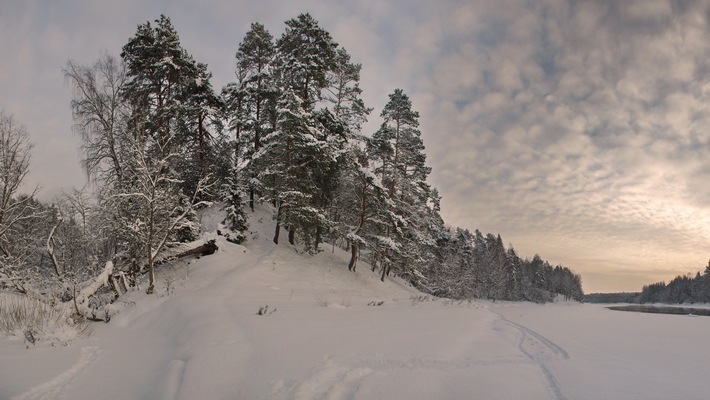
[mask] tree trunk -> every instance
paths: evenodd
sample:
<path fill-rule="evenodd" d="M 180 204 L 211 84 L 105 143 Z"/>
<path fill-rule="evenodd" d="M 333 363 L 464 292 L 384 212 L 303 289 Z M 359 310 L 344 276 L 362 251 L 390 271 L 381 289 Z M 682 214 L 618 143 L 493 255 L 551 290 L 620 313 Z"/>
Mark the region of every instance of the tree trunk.
<path fill-rule="evenodd" d="M 201 114 L 198 117 L 198 159 L 199 165 L 198 167 L 201 175 L 204 175 L 204 160 L 206 152 L 205 130 L 203 125 L 205 116 Z"/>
<path fill-rule="evenodd" d="M 150 258 L 148 267 L 149 269 L 149 286 L 146 291 L 146 294 L 153 294 L 155 291 L 155 272 L 154 263 L 152 257 Z"/>
<path fill-rule="evenodd" d="M 315 244 L 314 249 L 315 247 L 315 252 L 318 253 L 319 244 L 322 242 L 322 232 L 321 227 L 317 227 L 316 230 Z"/>
<path fill-rule="evenodd" d="M 280 205 L 278 208 L 276 220 L 275 234 L 274 235 L 273 242 L 278 245 L 280 233 L 280 226 L 281 220 L 282 208 Z"/>
<path fill-rule="evenodd" d="M 149 294 L 153 294 L 155 289 L 155 282 L 154 259 L 153 250 L 152 246 L 153 236 L 154 210 L 151 203 L 151 207 L 149 217 L 149 224 L 148 226 L 149 232 L 147 244 L 149 279 L 149 286 L 145 293 Z M 155 198 L 154 191 L 156 189 L 153 189 L 153 198 Z"/>
<path fill-rule="evenodd" d="M 255 192 L 253 188 L 250 188 L 249 195 L 249 206 L 252 212 L 254 212 L 254 204 Z"/>
<path fill-rule="evenodd" d="M 295 228 L 291 227 L 289 227 L 288 238 L 288 240 L 291 245 L 295 245 Z"/>
<path fill-rule="evenodd" d="M 354 241 L 351 245 L 351 258 L 348 267 L 349 271 L 355 271 L 356 267 L 357 254 L 358 250 L 357 246 L 355 242 Z"/>
<path fill-rule="evenodd" d="M 214 254 L 218 250 L 218 246 L 216 245 L 215 240 L 209 240 L 204 244 L 192 249 L 186 251 L 175 256 L 175 258 L 180 258 L 198 254 L 203 256 L 208 255 Z"/>

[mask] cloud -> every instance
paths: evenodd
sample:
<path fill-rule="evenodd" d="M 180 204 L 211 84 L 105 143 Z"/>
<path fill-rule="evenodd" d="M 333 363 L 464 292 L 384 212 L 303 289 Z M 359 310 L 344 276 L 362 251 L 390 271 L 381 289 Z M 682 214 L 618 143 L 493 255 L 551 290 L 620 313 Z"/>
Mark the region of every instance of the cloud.
<path fill-rule="evenodd" d="M 641 270 L 677 265 L 677 271 L 702 268 L 702 249 L 708 237 L 707 197 L 692 193 L 708 175 L 702 144 L 708 143 L 704 91 L 692 88 L 703 87 L 707 79 L 696 72 L 706 68 L 701 36 L 708 34 L 704 20 L 697 20 L 697 8 L 673 8 L 668 2 L 647 3 L 579 2 L 548 1 L 529 5 L 511 3 L 505 15 L 492 11 L 488 22 L 460 35 L 479 39 L 451 47 L 437 68 L 433 83 L 423 76 L 416 89 L 425 90 L 437 100 L 427 102 L 433 107 L 422 112 L 423 128 L 434 162 L 434 179 L 444 195 L 444 214 L 468 227 L 480 227 L 501 233 L 519 247 L 539 252 L 546 240 L 561 244 L 547 256 L 573 265 L 583 261 L 582 273 L 614 262 Z M 579 257 L 582 243 L 595 243 L 598 257 Z M 449 141 L 439 140 L 445 131 Z"/>
<path fill-rule="evenodd" d="M 36 144 L 31 182 L 40 182 L 50 191 L 84 183 L 77 156 L 79 140 L 71 131 L 70 90 L 63 82 L 61 69 L 69 58 L 88 65 L 104 50 L 117 54 L 139 24 L 165 13 L 172 18 L 184 47 L 213 72 L 217 91 L 234 77 L 234 52 L 252 22 L 263 22 L 276 38 L 282 34 L 285 20 L 309 11 L 362 66 L 362 85 L 367 106 L 376 108 L 364 129 L 372 133 L 380 123 L 379 113 L 394 88 L 404 88 L 420 115 L 421 129 L 433 171 L 430 178 L 443 197 L 443 215 L 449 224 L 501 234 L 523 255 L 541 254 L 544 258 L 582 272 L 587 290 L 610 288 L 637 289 L 645 283 L 704 268 L 710 232 L 710 165 L 708 161 L 710 115 L 705 106 L 710 98 L 710 55 L 706 50 L 709 11 L 705 2 L 651 1 L 463 1 L 262 1 L 204 1 L 108 2 L 82 1 L 59 5 L 36 1 L 2 3 L 0 14 L 0 56 L 9 61 L 0 65 L 0 105 L 27 125 Z"/>

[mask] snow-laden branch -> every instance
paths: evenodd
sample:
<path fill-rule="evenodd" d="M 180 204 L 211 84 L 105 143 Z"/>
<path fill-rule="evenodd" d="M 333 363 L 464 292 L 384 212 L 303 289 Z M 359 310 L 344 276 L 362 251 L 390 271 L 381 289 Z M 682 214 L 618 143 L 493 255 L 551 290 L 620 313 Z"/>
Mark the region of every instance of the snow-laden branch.
<path fill-rule="evenodd" d="M 88 305 L 89 298 L 95 294 L 101 287 L 108 284 L 110 277 L 113 272 L 114 265 L 112 261 L 108 261 L 105 265 L 104 270 L 96 277 L 95 277 L 91 283 L 80 290 L 75 296 L 74 301 L 74 305 L 77 312 L 78 313 L 88 319 L 94 320 L 99 319 L 96 316 L 94 311 Z"/>
<path fill-rule="evenodd" d="M 56 258 L 54 247 L 54 236 L 56 229 L 60 226 L 63 221 L 63 217 L 59 217 L 57 222 L 52 228 L 48 236 L 46 244 L 46 249 L 49 256 L 52 262 L 55 272 L 57 276 L 61 280 L 62 276 L 59 270 L 59 264 Z"/>

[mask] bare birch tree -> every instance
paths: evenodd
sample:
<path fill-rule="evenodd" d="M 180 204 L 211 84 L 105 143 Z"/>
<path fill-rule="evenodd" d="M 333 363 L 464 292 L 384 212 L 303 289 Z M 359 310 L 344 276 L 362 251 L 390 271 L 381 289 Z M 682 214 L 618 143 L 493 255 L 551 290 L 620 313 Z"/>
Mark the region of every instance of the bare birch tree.
<path fill-rule="evenodd" d="M 16 272 L 19 264 L 17 248 L 21 244 L 15 229 L 23 222 L 34 217 L 38 211 L 34 206 L 33 198 L 38 189 L 33 189 L 30 195 L 20 195 L 19 191 L 29 171 L 29 167 L 32 147 L 27 129 L 15 120 L 13 116 L 0 111 L 0 281 L 13 287 L 20 289 L 25 286 L 18 280 Z"/>
<path fill-rule="evenodd" d="M 65 77 L 70 83 L 74 92 L 71 107 L 75 123 L 74 128 L 82 137 L 82 163 L 89 176 L 107 182 L 114 182 L 121 179 L 124 166 L 123 162 L 125 150 L 121 136 L 125 134 L 126 104 L 121 92 L 126 82 L 126 73 L 124 64 L 110 55 L 104 53 L 93 66 L 81 66 L 70 60 L 64 70 Z"/>
<path fill-rule="evenodd" d="M 29 171 L 29 167 L 32 145 L 29 141 L 29 134 L 25 127 L 17 123 L 13 116 L 0 112 L 0 251 L 7 257 L 11 256 L 8 244 L 10 243 L 13 226 L 20 221 L 32 217 L 25 206 L 36 193 L 38 189 L 34 189 L 30 196 L 18 197 L 20 188 Z"/>

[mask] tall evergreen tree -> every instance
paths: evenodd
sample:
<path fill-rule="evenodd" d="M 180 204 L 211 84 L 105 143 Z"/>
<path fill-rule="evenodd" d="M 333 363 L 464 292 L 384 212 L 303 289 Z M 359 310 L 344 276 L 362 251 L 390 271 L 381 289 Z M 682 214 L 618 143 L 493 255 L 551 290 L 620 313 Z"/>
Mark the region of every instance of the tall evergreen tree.
<path fill-rule="evenodd" d="M 276 103 L 279 92 L 274 80 L 274 69 L 275 45 L 272 36 L 261 23 L 253 23 L 250 30 L 240 44 L 236 53 L 236 74 L 239 82 L 228 84 L 223 90 L 222 95 L 226 102 L 230 129 L 234 134 L 234 159 L 235 173 L 240 177 L 234 181 L 249 190 L 249 207 L 254 211 L 255 196 L 260 187 L 256 171 L 262 167 L 253 161 L 253 156 L 261 147 L 262 138 L 274 130 L 276 119 Z"/>
<path fill-rule="evenodd" d="M 207 170 L 213 169 L 207 163 L 211 145 L 206 125 L 207 118 L 216 114 L 221 102 L 213 94 L 209 81 L 210 76 L 204 64 L 197 63 L 181 46 L 177 32 L 168 17 L 161 15 L 153 27 L 149 21 L 138 26 L 136 33 L 123 48 L 121 56 L 126 64 L 127 78 L 122 93 L 129 107 L 128 134 L 126 138 L 130 156 L 125 163 L 125 181 L 109 190 L 105 198 L 113 204 L 114 218 L 122 228 L 122 239 L 126 253 L 125 260 L 138 260 L 136 268 L 149 268 L 151 280 L 148 292 L 154 291 L 154 278 L 153 267 L 156 259 L 171 241 L 193 239 L 195 225 L 193 204 L 205 195 Z M 185 159 L 196 164 L 198 168 L 186 168 Z"/>
<path fill-rule="evenodd" d="M 277 231 L 274 239 L 278 242 L 278 230 L 284 221 L 289 229 L 289 241 L 293 243 L 297 231 L 302 235 L 304 244 L 309 251 L 316 251 L 324 230 L 331 226 L 325 209 L 334 196 L 339 156 L 343 153 L 347 139 L 346 129 L 341 121 L 334 117 L 332 112 L 326 109 L 317 110 L 316 105 L 322 100 L 322 93 L 328 84 L 327 77 L 334 64 L 336 44 L 328 33 L 308 14 L 302 14 L 286 23 L 286 31 L 276 43 L 276 75 L 281 94 L 277 109 L 277 120 L 274 133 L 264 138 L 264 147 L 253 157 L 258 161 L 279 159 L 281 168 L 263 170 L 257 178 L 266 186 L 271 185 L 265 192 L 272 191 L 270 196 L 277 206 Z M 280 136 L 280 145 L 273 141 Z M 267 146 L 267 137 L 271 144 Z"/>
<path fill-rule="evenodd" d="M 367 121 L 367 117 L 372 110 L 366 107 L 361 97 L 362 91 L 359 85 L 360 81 L 360 73 L 362 65 L 351 62 L 351 57 L 344 48 L 337 48 L 333 69 L 328 73 L 328 84 L 326 91 L 325 100 L 331 103 L 331 109 L 336 118 L 343 122 L 350 132 L 353 134 L 359 133 L 363 123 Z"/>
<path fill-rule="evenodd" d="M 317 140 L 312 136 L 308 126 L 308 116 L 303 111 L 300 98 L 291 90 L 287 90 L 279 101 L 277 126 L 275 130 L 264 138 L 262 148 L 256 154 L 256 161 L 270 166 L 261 171 L 259 177 L 261 181 L 268 182 L 268 191 L 264 194 L 276 207 L 276 226 L 273 241 L 278 245 L 281 226 L 285 224 L 291 232 L 295 232 L 298 210 L 305 209 L 311 194 L 311 187 L 304 169 L 301 165 L 303 155 L 298 151 L 312 146 Z M 293 244 L 293 233 L 289 239 Z"/>
<path fill-rule="evenodd" d="M 139 25 L 135 34 L 123 48 L 121 55 L 126 64 L 128 80 L 123 92 L 132 107 L 132 119 L 133 127 L 145 134 L 156 137 L 157 141 L 164 142 L 173 139 L 174 121 L 179 117 L 182 109 L 179 99 L 181 97 L 182 85 L 186 80 L 186 75 L 191 74 L 193 65 L 185 56 L 177 33 L 168 17 L 161 15 L 154 28 L 149 22 Z"/>
<path fill-rule="evenodd" d="M 121 55 L 127 67 L 127 80 L 122 91 L 131 108 L 131 128 L 134 135 L 151 135 L 156 146 L 148 151 L 154 153 L 159 150 L 182 153 L 184 157 L 176 158 L 175 162 L 187 159 L 194 166 L 190 169 L 183 165 L 176 169 L 181 172 L 184 192 L 188 196 L 193 193 L 196 183 L 206 176 L 211 167 L 212 144 L 207 122 L 216 120 L 221 103 L 214 93 L 209 80 L 211 76 L 205 64 L 196 62 L 181 45 L 178 34 L 168 17 L 162 14 L 153 27 L 150 22 L 139 25 L 136 33 L 123 48 Z M 163 158 L 168 154 L 154 154 L 156 158 Z"/>
<path fill-rule="evenodd" d="M 359 146 L 359 141 L 351 144 L 347 153 L 342 157 L 340 173 L 338 180 L 339 185 L 333 207 L 337 215 L 333 218 L 339 237 L 345 238 L 350 246 L 351 256 L 348 266 L 349 270 L 354 271 L 362 248 L 374 249 L 377 243 L 376 238 L 386 225 L 388 218 L 386 214 L 388 198 L 386 190 L 383 186 L 381 180 L 372 171 L 366 150 Z"/>
<path fill-rule="evenodd" d="M 385 236 L 395 241 L 399 253 L 394 264 L 383 268 L 383 279 L 390 267 L 394 266 L 406 273 L 425 261 L 425 248 L 435 246 L 435 234 L 443 224 L 437 210 L 439 200 L 426 180 L 431 170 L 426 164 L 426 157 L 420 131 L 418 129 L 418 112 L 412 110 L 411 102 L 406 94 L 400 89 L 396 89 L 390 96 L 390 100 L 384 108 L 381 115 L 384 121 L 379 130 L 373 135 L 371 148 L 379 165 L 376 170 L 388 192 L 391 202 L 389 211 L 394 223 L 385 231 Z"/>
<path fill-rule="evenodd" d="M 335 66 L 337 44 L 333 40 L 330 34 L 319 26 L 318 22 L 309 14 L 305 13 L 293 19 L 286 21 L 286 31 L 277 42 L 277 64 L 282 85 L 291 88 L 302 101 L 304 110 L 308 112 L 313 111 L 323 95 L 322 91 L 328 86 L 328 74 Z"/>

